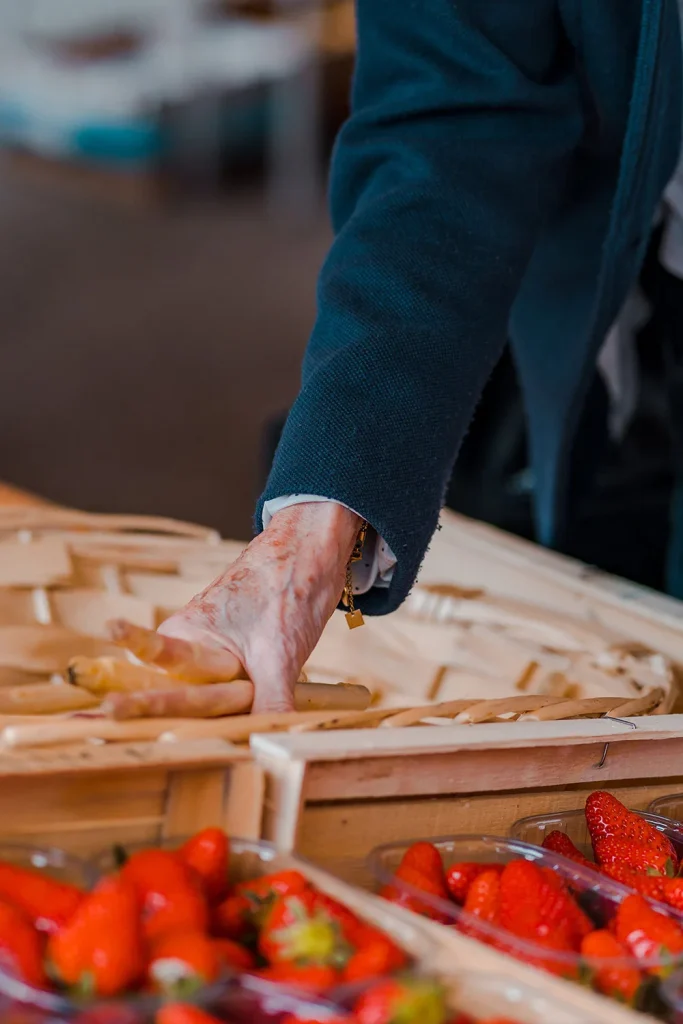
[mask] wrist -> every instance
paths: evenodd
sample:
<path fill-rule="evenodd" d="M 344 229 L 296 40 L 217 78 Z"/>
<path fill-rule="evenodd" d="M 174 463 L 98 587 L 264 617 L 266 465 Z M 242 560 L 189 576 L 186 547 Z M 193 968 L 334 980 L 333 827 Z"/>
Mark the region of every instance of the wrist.
<path fill-rule="evenodd" d="M 278 541 L 295 549 L 302 548 L 312 554 L 318 553 L 345 566 L 350 558 L 363 521 L 357 514 L 334 501 L 326 502 L 308 502 L 290 506 L 276 512 L 262 536 L 271 542 Z"/>

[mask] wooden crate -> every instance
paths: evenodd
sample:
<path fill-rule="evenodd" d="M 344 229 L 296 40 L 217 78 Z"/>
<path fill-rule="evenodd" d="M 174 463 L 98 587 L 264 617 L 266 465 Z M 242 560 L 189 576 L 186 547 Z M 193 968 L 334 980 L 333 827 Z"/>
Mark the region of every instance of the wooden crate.
<path fill-rule="evenodd" d="M 263 772 L 252 760 L 247 749 L 231 749 L 220 741 L 171 745 L 143 743 L 68 746 L 27 751 L 3 752 L 0 756 L 0 840 L 56 845 L 85 857 L 111 843 L 155 842 L 164 838 L 187 835 L 207 825 L 224 827 L 230 834 L 255 839 L 260 837 L 264 788 Z"/>
<path fill-rule="evenodd" d="M 607 719 L 554 722 L 523 722 L 431 728 L 253 736 L 251 748 L 268 775 L 264 834 L 283 848 L 295 850 L 353 882 L 369 884 L 363 860 L 374 846 L 394 840 L 461 833 L 506 835 L 515 820 L 526 815 L 581 807 L 588 791 L 607 787 L 632 807 L 644 809 L 654 797 L 683 790 L 683 715 L 614 720 Z"/>
<path fill-rule="evenodd" d="M 683 606 L 680 601 L 544 548 L 482 523 L 445 511 L 441 518 L 441 526 L 426 556 L 420 575 L 420 582 L 427 584 L 451 582 L 461 587 L 483 587 L 503 596 L 527 600 L 546 608 L 602 625 L 664 654 L 679 666 L 683 666 Z"/>

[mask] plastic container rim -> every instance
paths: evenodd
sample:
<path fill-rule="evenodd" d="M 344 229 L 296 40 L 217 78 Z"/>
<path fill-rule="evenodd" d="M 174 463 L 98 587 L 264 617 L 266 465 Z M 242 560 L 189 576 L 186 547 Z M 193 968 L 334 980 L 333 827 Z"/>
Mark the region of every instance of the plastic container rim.
<path fill-rule="evenodd" d="M 472 927 L 475 933 L 499 940 L 502 935 L 511 948 L 528 957 L 571 966 L 579 962 L 617 968 L 635 967 L 645 971 L 651 968 L 683 965 L 683 955 L 643 959 L 629 957 L 592 959 L 577 952 L 555 951 L 517 936 L 467 913 L 457 904 L 447 902 L 400 880 L 380 862 L 382 854 L 391 850 L 404 849 L 421 842 L 429 843 L 439 849 L 441 845 L 475 841 L 488 845 L 502 845 L 526 860 L 539 861 L 550 867 L 557 865 L 571 875 L 574 880 L 582 882 L 592 891 L 602 890 L 609 899 L 620 903 L 626 897 L 634 894 L 632 890 L 576 863 L 558 854 L 551 854 L 543 848 L 514 839 L 492 835 L 453 834 L 439 837 L 425 837 L 383 844 L 373 849 L 366 859 L 367 868 L 378 881 L 399 889 L 456 923 L 462 922 Z"/>

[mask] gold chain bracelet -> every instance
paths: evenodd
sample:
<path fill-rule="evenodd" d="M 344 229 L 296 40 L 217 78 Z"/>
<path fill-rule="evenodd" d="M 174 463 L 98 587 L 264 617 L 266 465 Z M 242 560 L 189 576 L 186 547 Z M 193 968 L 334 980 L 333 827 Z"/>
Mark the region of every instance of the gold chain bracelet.
<path fill-rule="evenodd" d="M 349 609 L 345 616 L 349 630 L 364 625 L 364 619 L 361 611 L 355 607 L 353 592 L 353 581 L 352 568 L 353 564 L 361 560 L 363 555 L 363 549 L 368 529 L 368 523 L 364 521 L 359 530 L 354 547 L 346 567 L 345 585 L 342 594 L 342 603 Z"/>

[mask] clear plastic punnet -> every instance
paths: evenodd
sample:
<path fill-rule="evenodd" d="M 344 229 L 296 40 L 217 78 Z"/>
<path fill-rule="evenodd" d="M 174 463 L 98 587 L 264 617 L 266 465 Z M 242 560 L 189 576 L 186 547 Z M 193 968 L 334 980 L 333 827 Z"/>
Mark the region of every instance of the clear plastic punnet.
<path fill-rule="evenodd" d="M 632 956 L 594 960 L 574 951 L 559 950 L 527 938 L 521 938 L 481 918 L 468 913 L 457 903 L 433 896 L 401 880 L 396 873 L 406 852 L 416 842 L 430 842 L 439 850 L 445 870 L 457 863 L 480 862 L 494 864 L 506 864 L 515 860 L 523 859 L 552 870 L 561 877 L 580 908 L 590 919 L 596 930 L 609 929 L 622 902 L 633 893 L 627 888 L 594 871 L 534 845 L 503 837 L 475 835 L 464 835 L 391 843 L 376 848 L 368 857 L 368 865 L 380 894 L 387 888 L 403 896 L 411 909 L 528 964 L 557 976 L 583 984 L 589 983 L 599 992 L 606 969 L 638 971 L 641 977 L 637 1006 L 656 1014 L 662 1007 L 661 981 L 683 966 L 683 955 L 663 955 L 637 959 Z M 677 924 L 681 923 L 678 915 L 670 913 Z"/>
<path fill-rule="evenodd" d="M 550 832 L 557 830 L 566 833 L 575 845 L 589 860 L 593 858 L 591 841 L 583 809 L 554 813 L 550 813 L 526 817 L 517 820 L 510 829 L 510 836 L 514 839 L 541 847 L 544 839 Z M 664 811 L 659 809 L 654 813 L 655 800 L 647 812 L 635 811 L 643 818 L 660 831 L 668 836 L 680 857 L 683 857 L 683 825 L 677 828 L 675 822 L 664 816 Z M 683 814 L 683 793 L 677 798 L 662 798 L 662 800 L 671 800 L 678 799 L 681 812 Z"/>

